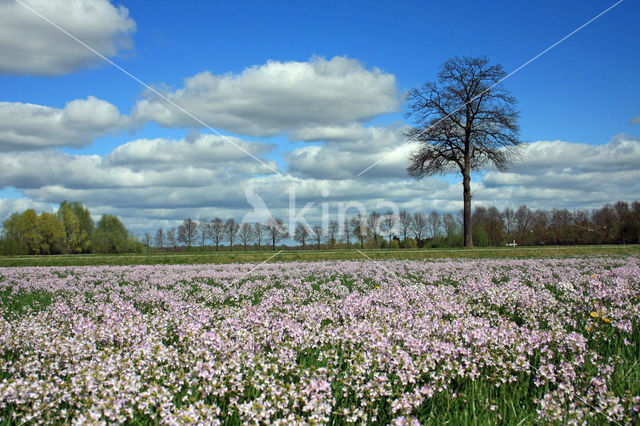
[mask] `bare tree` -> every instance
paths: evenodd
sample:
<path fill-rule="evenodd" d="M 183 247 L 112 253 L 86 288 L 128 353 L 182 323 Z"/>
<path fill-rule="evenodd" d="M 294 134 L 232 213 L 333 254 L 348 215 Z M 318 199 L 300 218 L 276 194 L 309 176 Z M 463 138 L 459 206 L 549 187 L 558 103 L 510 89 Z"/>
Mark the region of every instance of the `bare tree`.
<path fill-rule="evenodd" d="M 526 205 L 522 205 L 516 210 L 515 215 L 516 229 L 518 234 L 521 239 L 525 234 L 531 230 L 533 219 L 533 213 Z"/>
<path fill-rule="evenodd" d="M 325 234 L 323 229 L 321 225 L 314 225 L 312 228 L 312 232 L 315 240 L 317 244 L 317 249 L 320 249 L 321 241 Z"/>
<path fill-rule="evenodd" d="M 448 240 L 456 233 L 458 226 L 458 222 L 452 213 L 447 213 L 442 217 L 443 226 L 445 231 L 446 239 Z"/>
<path fill-rule="evenodd" d="M 380 229 L 382 234 L 387 236 L 390 244 L 395 231 L 396 223 L 397 219 L 393 212 L 388 212 L 381 217 L 380 222 Z"/>
<path fill-rule="evenodd" d="M 339 231 L 339 224 L 336 220 L 331 220 L 326 231 L 326 235 L 331 248 L 335 245 L 337 236 Z"/>
<path fill-rule="evenodd" d="M 288 237 L 289 235 L 286 226 L 281 218 L 275 217 L 270 217 L 267 222 L 265 226 L 266 232 L 270 237 L 272 241 L 272 249 L 275 250 L 276 243 Z"/>
<path fill-rule="evenodd" d="M 438 237 L 440 233 L 441 223 L 441 219 L 440 214 L 436 211 L 432 211 L 427 218 L 427 222 L 431 236 L 434 239 Z"/>
<path fill-rule="evenodd" d="M 189 218 L 188 218 L 179 226 L 178 231 L 178 241 L 186 245 L 190 249 L 196 237 L 197 227 L 196 222 Z"/>
<path fill-rule="evenodd" d="M 364 243 L 368 235 L 367 222 L 367 217 L 363 212 L 357 216 L 351 219 L 352 223 L 352 227 L 353 233 L 360 243 L 361 248 L 364 248 Z"/>
<path fill-rule="evenodd" d="M 248 223 L 243 223 L 240 227 L 238 234 L 238 237 L 240 241 L 241 241 L 243 245 L 243 249 L 246 251 L 247 247 L 247 243 L 253 239 L 254 235 L 253 229 L 251 225 Z"/>
<path fill-rule="evenodd" d="M 258 247 L 258 249 L 261 245 L 262 238 L 264 234 L 264 228 L 262 224 L 260 223 L 255 223 L 254 226 L 254 234 Z"/>
<path fill-rule="evenodd" d="M 145 232 L 144 237 L 144 243 L 146 247 L 146 250 L 149 251 L 151 245 L 152 239 L 151 233 L 147 232 Z"/>
<path fill-rule="evenodd" d="M 174 249 L 178 248 L 177 247 L 176 232 L 175 228 L 172 228 L 167 231 L 167 241 L 170 246 Z"/>
<path fill-rule="evenodd" d="M 379 247 L 378 243 L 378 239 L 380 235 L 380 228 L 381 214 L 375 211 L 372 211 L 367 218 L 367 223 L 368 229 L 374 239 L 375 247 L 377 248 Z"/>
<path fill-rule="evenodd" d="M 200 236 L 201 242 L 201 247 L 204 247 L 206 244 L 206 240 L 209 238 L 210 234 L 210 226 L 207 220 L 205 219 L 200 219 L 197 224 L 198 235 Z"/>
<path fill-rule="evenodd" d="M 498 209 L 494 206 L 490 206 L 487 210 L 486 230 L 488 237 L 489 241 L 489 245 L 493 246 L 497 246 L 501 244 L 503 239 L 503 231 L 504 227 L 503 218 L 501 214 Z"/>
<path fill-rule="evenodd" d="M 421 212 L 415 212 L 413 216 L 412 227 L 413 232 L 419 247 L 422 247 L 422 241 L 426 232 L 427 228 L 427 219 L 425 214 Z"/>
<path fill-rule="evenodd" d="M 510 239 L 515 230 L 515 212 L 512 208 L 508 207 L 502 211 L 502 216 L 504 220 L 504 224 L 505 230 Z"/>
<path fill-rule="evenodd" d="M 352 224 L 351 220 L 349 218 L 345 218 L 344 220 L 343 227 L 343 231 L 347 248 L 351 247 L 350 246 L 350 239 L 352 228 L 351 229 Z"/>
<path fill-rule="evenodd" d="M 233 244 L 236 236 L 239 230 L 239 225 L 234 218 L 229 218 L 224 225 L 224 234 L 227 241 L 229 241 L 230 246 L 230 251 L 234 250 L 233 249 Z"/>
<path fill-rule="evenodd" d="M 164 247 L 165 235 L 163 229 L 160 227 L 157 231 L 155 237 L 155 244 L 157 248 L 163 249 Z"/>
<path fill-rule="evenodd" d="M 219 249 L 219 245 L 222 240 L 224 236 L 224 222 L 218 216 L 211 221 L 209 229 L 210 229 L 210 235 L 215 245 L 217 252 Z"/>
<path fill-rule="evenodd" d="M 400 229 L 402 233 L 403 239 L 403 245 L 406 246 L 407 242 L 407 238 L 410 232 L 412 223 L 412 217 L 410 213 L 405 210 L 399 211 L 399 223 Z"/>
<path fill-rule="evenodd" d="M 520 143 L 518 122 L 519 114 L 515 107 L 516 101 L 500 83 L 506 74 L 501 65 L 490 65 L 486 57 L 455 57 L 445 62 L 440 69 L 437 83 L 426 83 L 421 89 L 414 89 L 409 92 L 409 117 L 413 118 L 415 127 L 407 131 L 406 136 L 412 140 L 421 142 L 420 147 L 410 155 L 409 175 L 418 179 L 430 175 L 447 173 L 457 166 L 462 175 L 464 210 L 463 218 L 465 247 L 472 247 L 471 204 L 471 192 L 470 175 L 473 170 L 478 170 L 488 164 L 493 164 L 499 170 L 504 171 L 515 155 L 515 146 Z"/>
<path fill-rule="evenodd" d="M 299 243 L 304 247 L 306 246 L 306 242 L 311 234 L 311 230 L 306 223 L 298 222 L 295 228 L 294 235 L 294 240 Z"/>

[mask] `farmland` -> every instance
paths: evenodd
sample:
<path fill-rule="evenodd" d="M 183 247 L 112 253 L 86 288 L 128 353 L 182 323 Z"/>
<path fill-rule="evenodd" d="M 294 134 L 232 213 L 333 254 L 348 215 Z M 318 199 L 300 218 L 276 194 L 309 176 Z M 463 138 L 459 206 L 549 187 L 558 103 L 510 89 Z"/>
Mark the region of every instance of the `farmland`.
<path fill-rule="evenodd" d="M 0 268 L 0 416 L 6 424 L 39 423 L 92 423 L 179 424 L 312 423 L 477 424 L 640 422 L 640 257 L 628 255 L 549 258 L 438 259 L 424 260 L 342 260 L 249 264 L 17 267 Z"/>

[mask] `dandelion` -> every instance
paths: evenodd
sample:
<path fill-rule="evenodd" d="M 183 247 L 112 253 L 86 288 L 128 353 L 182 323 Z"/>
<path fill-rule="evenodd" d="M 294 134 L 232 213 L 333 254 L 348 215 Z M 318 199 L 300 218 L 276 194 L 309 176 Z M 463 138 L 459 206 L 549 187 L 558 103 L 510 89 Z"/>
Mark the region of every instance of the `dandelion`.
<path fill-rule="evenodd" d="M 604 317 L 603 316 L 602 321 L 608 324 L 609 322 L 610 324 L 610 319 L 606 317 Z"/>
<path fill-rule="evenodd" d="M 600 316 L 599 312 L 593 311 L 591 311 L 590 316 L 594 318 L 598 318 Z"/>

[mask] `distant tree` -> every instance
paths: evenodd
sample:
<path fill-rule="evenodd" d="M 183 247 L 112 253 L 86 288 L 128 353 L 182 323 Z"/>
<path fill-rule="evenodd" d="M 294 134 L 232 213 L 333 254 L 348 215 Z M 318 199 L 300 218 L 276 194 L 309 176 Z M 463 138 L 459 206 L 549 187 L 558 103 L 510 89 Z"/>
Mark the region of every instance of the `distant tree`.
<path fill-rule="evenodd" d="M 455 235 L 458 227 L 458 223 L 455 218 L 453 214 L 447 212 L 442 218 L 443 226 L 445 231 L 446 239 L 449 240 Z"/>
<path fill-rule="evenodd" d="M 364 248 L 364 243 L 368 235 L 367 221 L 367 217 L 363 212 L 357 216 L 351 219 L 352 223 L 352 230 L 355 237 L 359 240 L 361 248 Z"/>
<path fill-rule="evenodd" d="M 262 224 L 260 223 L 255 223 L 254 225 L 254 229 L 253 229 L 258 248 L 260 248 L 262 240 L 262 238 L 265 232 L 265 230 Z"/>
<path fill-rule="evenodd" d="M 573 216 L 569 210 L 565 209 L 553 209 L 550 213 L 549 217 L 550 219 L 550 234 L 553 244 L 567 244 L 572 242 L 573 226 Z"/>
<path fill-rule="evenodd" d="M 531 210 L 525 205 L 521 205 L 515 212 L 515 226 L 517 235 L 519 239 L 523 242 L 528 241 L 530 232 L 532 231 L 533 214 Z"/>
<path fill-rule="evenodd" d="M 219 249 L 219 245 L 223 238 L 225 230 L 224 226 L 224 222 L 218 216 L 212 220 L 209 228 L 210 230 L 210 235 L 215 245 L 217 252 Z"/>
<path fill-rule="evenodd" d="M 272 242 L 272 249 L 275 250 L 276 243 L 286 238 L 289 236 L 286 226 L 281 218 L 275 217 L 270 217 L 265 225 L 265 229 L 267 233 L 270 237 Z"/>
<path fill-rule="evenodd" d="M 317 245 L 317 249 L 320 249 L 321 241 L 325 234 L 325 233 L 321 225 L 314 225 L 312 228 L 312 233 Z"/>
<path fill-rule="evenodd" d="M 415 212 L 413 216 L 412 224 L 412 228 L 418 247 L 422 247 L 424 238 L 425 238 L 425 234 L 427 230 L 427 218 L 425 214 L 421 212 Z"/>
<path fill-rule="evenodd" d="M 488 236 L 488 242 L 490 246 L 498 246 L 502 244 L 503 240 L 503 235 L 504 225 L 502 216 L 498 209 L 494 206 L 490 206 L 487 210 L 487 215 L 485 225 L 485 229 Z"/>
<path fill-rule="evenodd" d="M 147 251 L 149 251 L 150 247 L 151 247 L 152 239 L 151 233 L 147 232 L 145 232 L 144 236 L 144 240 L 143 242 L 145 246 Z"/>
<path fill-rule="evenodd" d="M 37 252 L 40 254 L 60 254 L 65 246 L 65 229 L 63 224 L 56 215 L 43 211 L 38 219 L 38 232 L 40 236 L 40 247 Z"/>
<path fill-rule="evenodd" d="M 243 248 L 246 252 L 247 247 L 247 243 L 253 240 L 254 236 L 254 234 L 252 226 L 248 223 L 242 223 L 239 230 L 238 235 L 239 240 L 243 243 Z"/>
<path fill-rule="evenodd" d="M 207 219 L 200 219 L 197 223 L 197 232 L 200 239 L 201 244 L 200 242 L 201 247 L 207 246 L 206 245 L 206 240 L 210 238 L 211 230 L 210 224 L 209 223 Z"/>
<path fill-rule="evenodd" d="M 395 232 L 397 218 L 392 212 L 388 212 L 382 216 L 380 220 L 380 224 L 379 228 L 381 233 L 386 236 L 390 243 L 392 239 Z"/>
<path fill-rule="evenodd" d="M 167 232 L 166 236 L 168 244 L 175 250 L 177 247 L 177 243 L 176 232 L 175 228 L 170 228 Z"/>
<path fill-rule="evenodd" d="M 502 216 L 504 220 L 504 229 L 510 241 L 515 231 L 515 212 L 511 207 L 507 207 L 502 211 Z"/>
<path fill-rule="evenodd" d="M 339 224 L 336 220 L 331 220 L 326 231 L 326 236 L 329 243 L 330 247 L 333 247 L 335 245 L 337 237 L 339 230 Z"/>
<path fill-rule="evenodd" d="M 299 222 L 296 225 L 294 233 L 294 241 L 295 241 L 301 244 L 304 249 L 307 240 L 311 234 L 311 230 L 306 223 Z"/>
<path fill-rule="evenodd" d="M 177 236 L 178 242 L 183 243 L 189 249 L 191 248 L 196 238 L 197 232 L 197 223 L 190 218 L 184 220 L 182 224 L 178 228 Z"/>
<path fill-rule="evenodd" d="M 95 229 L 95 225 L 90 213 L 89 209 L 82 205 L 80 202 L 76 201 L 77 202 L 67 203 L 73 213 L 78 219 L 79 223 L 80 243 L 82 253 L 90 253 L 92 250 L 92 239 Z"/>
<path fill-rule="evenodd" d="M 229 218 L 225 223 L 224 228 L 224 232 L 226 240 L 229 241 L 230 250 L 233 251 L 233 244 L 236 236 L 239 230 L 239 225 L 234 218 Z"/>
<path fill-rule="evenodd" d="M 94 239 L 93 246 L 98 253 L 120 253 L 127 252 L 132 250 L 131 240 L 125 227 L 117 216 L 104 214 L 101 218 L 97 225 L 94 235 Z"/>
<path fill-rule="evenodd" d="M 549 216 L 548 212 L 542 209 L 538 209 L 533 213 L 532 222 L 532 244 L 545 244 L 549 242 L 549 234 L 548 230 L 549 226 Z"/>
<path fill-rule="evenodd" d="M 375 246 L 377 248 L 379 247 L 378 240 L 380 233 L 380 228 L 381 214 L 375 211 L 372 211 L 367 218 L 367 222 L 368 230 L 373 237 Z"/>
<path fill-rule="evenodd" d="M 81 253 L 90 250 L 90 245 L 89 236 L 85 230 L 81 230 L 80 225 L 80 221 L 69 204 L 64 200 L 60 205 L 57 213 L 57 217 L 63 225 L 65 234 L 65 251 L 69 253 Z"/>
<path fill-rule="evenodd" d="M 440 214 L 436 211 L 432 211 L 427 217 L 427 223 L 431 238 L 438 238 L 442 224 Z"/>
<path fill-rule="evenodd" d="M 345 217 L 343 225 L 343 232 L 347 248 L 351 247 L 350 246 L 350 239 L 352 228 L 352 223 L 350 219 Z"/>
<path fill-rule="evenodd" d="M 399 212 L 399 218 L 398 222 L 403 239 L 403 244 L 406 248 L 407 244 L 407 239 L 409 234 L 411 230 L 412 222 L 412 215 L 404 209 Z"/>
<path fill-rule="evenodd" d="M 157 248 L 163 249 L 164 247 L 165 235 L 163 229 L 160 227 L 157 231 L 155 237 L 155 243 Z"/>
<path fill-rule="evenodd" d="M 421 146 L 411 154 L 408 173 L 417 179 L 436 174 L 449 173 L 453 167 L 457 167 L 462 175 L 464 208 L 463 218 L 465 247 L 473 247 L 471 220 L 471 172 L 482 168 L 487 164 L 492 164 L 499 170 L 504 170 L 514 157 L 514 147 L 520 143 L 518 120 L 519 115 L 515 107 L 516 101 L 500 83 L 506 74 L 500 65 L 490 65 L 486 57 L 455 57 L 445 62 L 440 69 L 437 83 L 428 83 L 419 89 L 409 91 L 409 114 L 416 125 L 405 134 L 411 140 L 421 142 Z"/>

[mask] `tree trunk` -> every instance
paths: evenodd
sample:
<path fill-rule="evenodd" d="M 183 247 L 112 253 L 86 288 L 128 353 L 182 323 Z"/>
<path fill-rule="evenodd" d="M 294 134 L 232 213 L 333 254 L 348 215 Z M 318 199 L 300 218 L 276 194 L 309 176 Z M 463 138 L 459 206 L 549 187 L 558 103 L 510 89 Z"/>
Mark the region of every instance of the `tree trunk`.
<path fill-rule="evenodd" d="M 464 204 L 463 217 L 464 239 L 464 247 L 472 248 L 473 246 L 472 234 L 471 213 L 471 197 L 470 178 L 470 174 L 469 170 L 465 170 L 463 174 L 463 196 Z"/>

